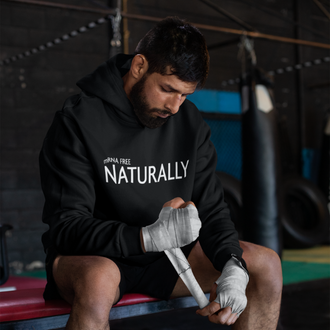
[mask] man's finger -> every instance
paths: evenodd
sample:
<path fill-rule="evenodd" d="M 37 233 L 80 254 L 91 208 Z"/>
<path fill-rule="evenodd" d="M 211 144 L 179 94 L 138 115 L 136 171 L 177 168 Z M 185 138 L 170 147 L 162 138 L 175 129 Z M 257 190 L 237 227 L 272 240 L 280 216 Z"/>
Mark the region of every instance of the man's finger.
<path fill-rule="evenodd" d="M 222 309 L 217 313 L 209 316 L 209 319 L 212 323 L 225 325 L 229 325 L 232 324 L 228 321 L 230 321 L 233 314 L 232 313 L 231 307 L 227 307 L 223 309 Z"/>
<path fill-rule="evenodd" d="M 186 202 L 179 206 L 181 207 L 178 208 L 184 208 L 191 204 L 192 205 L 195 207 L 196 207 L 194 203 L 191 201 L 187 201 L 189 202 Z"/>
<path fill-rule="evenodd" d="M 231 314 L 231 315 L 227 321 L 228 325 L 231 325 L 235 323 L 238 318 L 237 315 L 237 313 L 235 313 Z"/>
<path fill-rule="evenodd" d="M 221 307 L 220 304 L 217 303 L 213 301 L 209 305 L 204 308 L 200 310 L 197 310 L 196 313 L 202 316 L 209 316 L 216 313 L 220 310 Z"/>
<path fill-rule="evenodd" d="M 163 209 L 165 207 L 173 207 L 171 208 L 176 209 L 178 208 L 185 203 L 183 199 L 179 197 L 177 197 L 167 202 L 163 205 Z"/>

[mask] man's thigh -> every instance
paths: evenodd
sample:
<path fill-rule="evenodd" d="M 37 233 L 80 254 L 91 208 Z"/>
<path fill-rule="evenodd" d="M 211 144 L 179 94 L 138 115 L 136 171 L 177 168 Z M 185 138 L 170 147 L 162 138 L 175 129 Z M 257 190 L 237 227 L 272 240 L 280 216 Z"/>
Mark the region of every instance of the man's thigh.
<path fill-rule="evenodd" d="M 120 271 L 116 264 L 108 258 L 97 256 L 64 256 L 58 255 L 53 264 L 53 275 L 59 294 L 68 302 L 72 305 L 75 298 L 78 297 L 82 299 L 89 299 L 107 294 L 109 299 L 113 304 L 118 301 L 120 294 L 119 285 L 121 278 Z"/>
<path fill-rule="evenodd" d="M 203 251 L 199 242 L 197 242 L 191 251 L 187 259 L 190 265 L 194 275 L 197 281 L 201 287 L 204 292 L 210 292 L 213 283 L 217 280 L 221 273 L 214 268 L 211 262 L 207 257 Z M 182 278 L 178 278 L 178 280 L 170 297 L 175 297 L 186 296 L 191 295 L 189 291 L 181 279 Z"/>

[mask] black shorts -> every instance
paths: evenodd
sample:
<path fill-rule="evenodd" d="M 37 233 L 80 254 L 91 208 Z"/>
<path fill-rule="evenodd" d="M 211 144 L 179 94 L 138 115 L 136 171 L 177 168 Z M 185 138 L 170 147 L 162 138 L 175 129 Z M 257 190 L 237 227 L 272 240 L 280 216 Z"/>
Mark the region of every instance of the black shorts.
<path fill-rule="evenodd" d="M 159 259 L 145 266 L 132 266 L 118 260 L 110 259 L 115 262 L 119 269 L 121 274 L 121 280 L 119 285 L 120 293 L 119 301 L 125 293 L 139 293 L 149 295 L 155 298 L 167 300 L 170 296 L 178 279 L 178 275 L 166 255 L 164 253 Z M 44 299 L 47 300 L 60 298 L 52 273 L 52 267 L 55 257 L 54 252 L 49 252 L 46 260 L 47 282 L 44 294 Z M 188 259 L 189 255 L 196 242 L 194 242 L 182 248 L 183 252 Z"/>
<path fill-rule="evenodd" d="M 126 265 L 116 260 L 114 261 L 118 267 L 121 273 L 121 281 L 119 285 L 120 293 L 119 301 L 125 293 L 139 293 L 148 295 L 157 298 L 166 300 L 169 299 L 172 292 L 179 277 L 171 263 L 165 254 L 163 256 L 152 263 L 142 267 Z M 188 257 L 195 243 L 194 242 L 182 248 L 183 252 L 188 259 Z"/>

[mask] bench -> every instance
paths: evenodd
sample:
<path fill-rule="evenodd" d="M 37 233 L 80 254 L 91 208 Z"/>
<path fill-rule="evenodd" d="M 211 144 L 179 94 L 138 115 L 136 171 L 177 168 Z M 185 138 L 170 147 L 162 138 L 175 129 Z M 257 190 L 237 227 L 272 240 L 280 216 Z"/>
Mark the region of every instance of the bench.
<path fill-rule="evenodd" d="M 63 300 L 54 300 L 45 302 L 42 295 L 46 284 L 46 280 L 37 278 L 28 277 L 10 276 L 8 280 L 4 285 L 0 286 L 0 326 L 1 330 L 43 330 L 64 328 L 69 316 L 71 306 Z M 198 306 L 193 297 L 186 297 L 171 299 L 167 301 L 157 299 L 146 295 L 138 294 L 125 294 L 121 300 L 112 308 L 109 318 L 111 320 L 124 318 L 172 310 L 182 308 L 186 308 Z"/>

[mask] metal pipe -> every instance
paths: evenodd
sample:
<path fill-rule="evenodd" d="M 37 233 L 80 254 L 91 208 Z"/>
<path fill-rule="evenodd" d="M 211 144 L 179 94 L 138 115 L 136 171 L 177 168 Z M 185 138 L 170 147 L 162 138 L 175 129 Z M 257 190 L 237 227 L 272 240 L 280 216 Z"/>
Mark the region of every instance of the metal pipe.
<path fill-rule="evenodd" d="M 297 70 L 296 75 L 296 103 L 297 107 L 296 111 L 298 119 L 297 121 L 298 141 L 298 154 L 296 160 L 298 166 L 297 170 L 298 174 L 302 175 L 302 165 L 303 167 L 302 158 L 302 151 L 304 147 L 304 141 L 305 135 L 304 137 L 305 127 L 305 110 L 304 97 L 303 78 L 303 74 L 301 70 Z M 295 0 L 294 4 L 295 14 L 295 21 L 299 23 L 300 21 L 300 11 L 299 0 Z M 295 53 L 296 63 L 300 63 L 302 58 L 302 49 L 298 44 L 295 48 Z M 298 39 L 301 35 L 301 32 L 299 26 L 295 26 L 295 35 Z"/>
<path fill-rule="evenodd" d="M 275 41 L 301 45 L 326 49 L 330 49 L 330 44 L 326 44 L 322 43 L 284 37 L 271 35 L 257 32 L 245 31 L 230 28 L 220 27 L 202 24 L 194 23 L 192 22 L 190 23 L 200 29 L 205 30 L 240 35 L 246 35 L 251 37 L 256 38 Z M 115 11 L 110 9 L 109 10 L 101 9 L 97 9 L 72 5 L 61 4 L 35 0 L 1 0 L 4 1 L 25 4 L 44 6 L 56 8 L 75 10 L 87 12 L 107 14 L 115 15 Z M 126 18 L 131 19 L 147 21 L 158 22 L 164 19 L 155 17 L 128 13 L 122 12 L 121 15 Z"/>
<path fill-rule="evenodd" d="M 293 44 L 302 45 L 320 48 L 330 49 L 330 44 L 326 44 L 322 43 L 309 41 L 305 40 L 289 38 L 285 37 L 271 35 L 262 33 L 256 32 L 243 31 L 234 29 L 219 27 L 207 25 L 191 23 L 195 26 L 201 29 L 212 31 L 222 32 L 240 35 L 246 35 L 251 37 L 263 39 L 268 40 L 283 42 Z"/>
<path fill-rule="evenodd" d="M 202 2 L 215 10 L 231 20 L 245 29 L 245 30 L 257 32 L 257 30 L 243 21 L 237 17 L 226 11 L 224 9 L 208 0 L 199 0 Z"/>
<path fill-rule="evenodd" d="M 104 14 L 115 14 L 115 10 L 109 9 L 93 8 L 74 5 L 70 5 L 61 3 L 57 3 L 45 1 L 33 0 L 1 0 L 3 1 L 12 2 L 31 5 L 42 6 L 50 7 L 60 9 L 66 9 L 79 11 L 86 12 Z"/>
<path fill-rule="evenodd" d="M 130 32 L 128 28 L 128 19 L 124 17 L 123 20 L 123 40 L 124 48 L 123 46 L 124 52 L 125 54 L 129 54 L 129 40 Z M 128 9 L 127 1 L 128 0 L 123 0 L 123 13 L 127 13 L 127 7 Z"/>
<path fill-rule="evenodd" d="M 300 28 L 322 37 L 327 39 L 328 41 L 329 37 L 329 36 L 317 30 L 304 25 L 297 22 L 274 11 L 275 10 L 268 9 L 268 7 L 258 4 L 253 1 L 240 0 L 238 1 L 247 4 L 245 5 L 251 6 L 274 17 L 276 17 L 281 20 L 289 23 L 290 24 L 299 26 Z"/>
<path fill-rule="evenodd" d="M 330 18 L 330 14 L 322 4 L 317 0 L 313 0 L 314 2 L 319 8 L 323 13 L 324 15 L 328 17 L 329 20 Z"/>
<path fill-rule="evenodd" d="M 236 38 L 231 39 L 216 43 L 217 44 L 212 44 L 207 46 L 207 47 L 209 51 L 213 49 L 221 48 L 222 47 L 231 45 L 239 43 L 240 39 L 239 37 L 234 37 Z"/>

